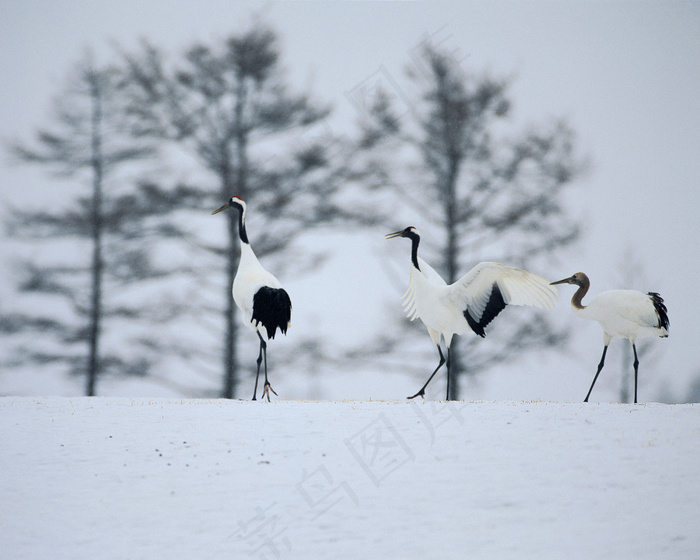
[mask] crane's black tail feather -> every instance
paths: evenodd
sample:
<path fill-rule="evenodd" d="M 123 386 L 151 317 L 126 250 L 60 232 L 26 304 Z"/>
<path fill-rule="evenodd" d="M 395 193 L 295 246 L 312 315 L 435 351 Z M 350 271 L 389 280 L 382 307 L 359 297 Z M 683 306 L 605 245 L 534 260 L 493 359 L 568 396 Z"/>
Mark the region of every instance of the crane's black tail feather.
<path fill-rule="evenodd" d="M 658 318 L 658 327 L 666 329 L 668 332 L 669 328 L 669 320 L 666 307 L 663 299 L 658 293 L 654 292 L 650 292 L 647 294 L 651 299 L 657 314 Z"/>
<path fill-rule="evenodd" d="M 280 288 L 273 288 L 266 286 L 262 286 L 255 294 L 253 300 L 253 312 L 251 320 L 256 326 L 261 323 L 267 332 L 268 339 L 274 339 L 277 327 L 285 335 L 290 322 L 292 305 L 290 297 L 284 289 Z"/>

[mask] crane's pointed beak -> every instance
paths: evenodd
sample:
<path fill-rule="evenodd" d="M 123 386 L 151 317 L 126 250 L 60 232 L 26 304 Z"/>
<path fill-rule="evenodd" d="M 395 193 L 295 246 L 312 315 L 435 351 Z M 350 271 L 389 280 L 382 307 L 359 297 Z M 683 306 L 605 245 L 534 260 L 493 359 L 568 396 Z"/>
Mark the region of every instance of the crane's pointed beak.
<path fill-rule="evenodd" d="M 572 283 L 572 281 L 573 277 L 569 277 L 558 281 L 552 282 L 551 281 L 550 285 L 555 285 L 568 283 Z"/>
<path fill-rule="evenodd" d="M 229 207 L 230 206 L 230 202 L 226 202 L 226 203 L 217 209 L 212 212 L 211 215 L 214 215 L 219 213 L 223 211 Z"/>
<path fill-rule="evenodd" d="M 403 231 L 397 231 L 399 232 L 390 233 L 385 235 L 385 238 L 388 239 L 399 237 L 401 237 L 403 233 Z"/>

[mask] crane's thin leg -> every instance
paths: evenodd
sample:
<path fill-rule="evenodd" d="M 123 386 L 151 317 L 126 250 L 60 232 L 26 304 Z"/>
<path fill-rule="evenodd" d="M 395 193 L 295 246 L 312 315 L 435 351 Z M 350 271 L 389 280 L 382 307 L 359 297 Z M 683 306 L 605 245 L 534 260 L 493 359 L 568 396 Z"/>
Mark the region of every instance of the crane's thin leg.
<path fill-rule="evenodd" d="M 257 365 L 257 371 L 256 378 L 252 400 L 256 400 L 256 397 L 259 377 L 260 369 L 261 364 L 263 360 L 263 349 L 264 341 L 258 332 L 260 340 L 260 350 L 259 355 L 256 361 Z"/>
<path fill-rule="evenodd" d="M 608 346 L 604 346 L 604 350 L 595 376 L 584 402 L 588 402 L 589 397 L 597 379 L 604 365 L 605 358 Z"/>
<path fill-rule="evenodd" d="M 635 382 L 634 403 L 637 404 L 637 389 L 638 369 L 639 361 L 637 355 L 636 347 L 634 343 L 632 345 L 635 360 L 634 361 Z"/>
<path fill-rule="evenodd" d="M 440 368 L 445 362 L 445 359 L 441 350 L 440 346 L 437 346 L 439 352 L 440 360 L 438 365 L 432 373 L 430 377 L 419 391 L 412 396 L 406 398 L 411 399 L 421 396 L 423 399 L 424 397 L 425 389 Z M 448 351 L 448 357 L 449 355 L 449 349 Z"/>
<path fill-rule="evenodd" d="M 265 341 L 259 333 L 258 334 L 261 344 L 261 355 L 263 358 L 264 363 L 265 383 L 264 381 L 263 395 L 267 397 L 268 402 L 270 402 L 270 397 L 269 393 L 271 390 L 273 394 L 277 395 L 268 380 L 267 367 L 266 351 L 267 345 Z M 258 375 L 259 373 L 259 361 L 258 363 Z M 256 379 L 256 386 L 257 384 L 257 377 Z M 260 360 L 260 357 L 257 359 Z"/>

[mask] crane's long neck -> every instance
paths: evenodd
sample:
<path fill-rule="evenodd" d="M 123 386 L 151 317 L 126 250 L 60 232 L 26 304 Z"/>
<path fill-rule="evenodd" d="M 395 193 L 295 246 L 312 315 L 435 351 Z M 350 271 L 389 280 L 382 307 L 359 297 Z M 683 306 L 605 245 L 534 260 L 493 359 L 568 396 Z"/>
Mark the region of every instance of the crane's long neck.
<path fill-rule="evenodd" d="M 252 268 L 257 267 L 262 268 L 249 242 L 247 235 L 245 224 L 245 209 L 239 206 L 239 235 L 241 243 L 241 248 L 239 264 L 239 270 L 246 268 Z"/>
<path fill-rule="evenodd" d="M 412 242 L 411 259 L 413 266 L 420 271 L 420 267 L 418 261 L 418 248 L 420 241 L 420 236 L 412 232 L 409 236 Z"/>
<path fill-rule="evenodd" d="M 585 296 L 589 289 L 590 284 L 583 282 L 585 283 L 580 284 L 577 290 L 572 297 L 571 302 L 572 307 L 577 310 L 584 310 L 586 306 L 583 305 L 582 302 L 583 297 Z"/>
<path fill-rule="evenodd" d="M 245 210 L 241 207 L 239 207 L 239 236 L 242 243 L 249 244 L 248 238 L 245 225 Z"/>

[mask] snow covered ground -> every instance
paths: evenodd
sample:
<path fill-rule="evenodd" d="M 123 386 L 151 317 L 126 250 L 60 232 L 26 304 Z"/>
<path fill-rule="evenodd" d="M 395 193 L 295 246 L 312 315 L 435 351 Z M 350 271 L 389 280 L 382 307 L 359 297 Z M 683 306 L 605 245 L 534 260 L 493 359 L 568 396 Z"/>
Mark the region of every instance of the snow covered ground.
<path fill-rule="evenodd" d="M 0 556 L 10 559 L 301 558 L 347 559 L 424 558 L 690 559 L 700 557 L 700 405 L 635 405 L 534 402 L 259 402 L 212 400 L 159 400 L 116 398 L 8 398 L 0 398 Z"/>

